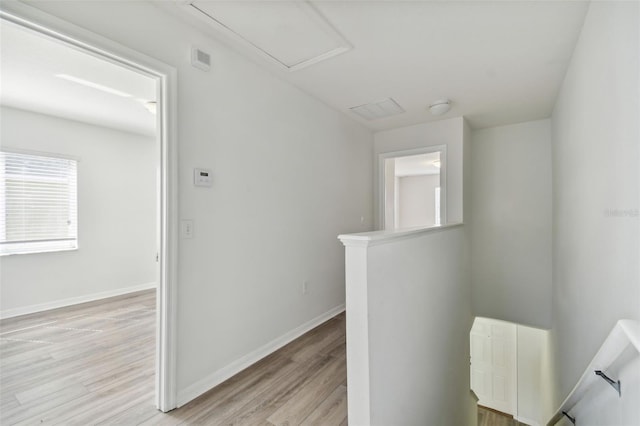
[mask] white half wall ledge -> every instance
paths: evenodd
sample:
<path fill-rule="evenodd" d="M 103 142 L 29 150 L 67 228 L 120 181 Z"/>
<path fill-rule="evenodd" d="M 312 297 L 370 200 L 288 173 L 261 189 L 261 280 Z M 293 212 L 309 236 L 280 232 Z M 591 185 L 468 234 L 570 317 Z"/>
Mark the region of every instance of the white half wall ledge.
<path fill-rule="evenodd" d="M 448 413 L 453 416 L 452 424 L 467 424 L 475 401 L 470 393 L 468 368 L 469 336 L 472 320 L 471 313 L 470 284 L 466 266 L 466 233 L 461 223 L 443 226 L 380 231 L 338 236 L 346 248 L 345 255 L 347 323 L 347 354 L 348 410 L 349 422 L 358 425 L 398 425 L 435 424 Z M 428 365 L 442 365 L 447 368 L 431 369 Z M 443 346 L 430 343 L 444 340 L 448 343 Z M 460 349 L 452 354 L 450 347 Z M 403 358 L 402 364 L 392 361 Z M 446 331 L 440 326 L 447 323 Z"/>
<path fill-rule="evenodd" d="M 329 320 L 339 314 L 345 311 L 345 305 L 341 304 L 275 339 L 234 361 L 222 368 L 182 390 L 178 391 L 177 402 L 177 407 L 181 407 L 201 395 L 220 384 L 269 355 L 311 330 Z"/>
<path fill-rule="evenodd" d="M 6 319 L 29 314 L 41 312 L 73 305 L 85 303 L 146 290 L 157 288 L 157 282 L 152 282 L 134 286 L 106 291 L 92 294 L 69 298 L 40 304 L 4 310 L 0 312 L 0 319 Z"/>
<path fill-rule="evenodd" d="M 367 247 L 394 242 L 401 240 L 419 237 L 426 234 L 439 232 L 462 226 L 465 224 L 461 222 L 439 226 L 421 227 L 403 229 L 385 230 L 351 234 L 342 234 L 337 237 L 343 243 L 345 247 Z"/>

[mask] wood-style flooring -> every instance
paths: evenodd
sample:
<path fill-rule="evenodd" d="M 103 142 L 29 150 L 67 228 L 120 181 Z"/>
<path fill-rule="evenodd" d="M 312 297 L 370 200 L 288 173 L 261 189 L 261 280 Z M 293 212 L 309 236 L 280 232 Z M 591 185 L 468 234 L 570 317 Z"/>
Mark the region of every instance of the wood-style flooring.
<path fill-rule="evenodd" d="M 25 424 L 89 424 L 114 423 L 143 408 L 153 409 L 155 377 L 155 291 L 152 290 L 0 321 L 0 425 Z"/>
<path fill-rule="evenodd" d="M 259 425 L 263 426 L 294 425 L 347 426 L 345 315 L 340 314 L 186 405 L 168 413 L 160 413 L 154 406 L 155 379 L 155 290 L 138 293 L 0 321 L 0 425 L 64 425 Z M 496 412 L 478 407 L 478 426 L 517 426 L 521 424 Z"/>
<path fill-rule="evenodd" d="M 527 426 L 527 425 L 516 420 L 511 416 L 482 406 L 478 406 L 478 422 L 477 426 Z"/>
<path fill-rule="evenodd" d="M 149 291 L 0 321 L 0 424 L 125 425 L 192 425 L 346 425 L 347 409 L 346 405 L 345 316 L 341 314 L 307 333 L 286 346 L 186 405 L 168 413 L 161 413 L 154 408 L 155 328 L 155 292 Z"/>
<path fill-rule="evenodd" d="M 347 410 L 346 403 L 346 355 L 344 314 L 341 314 L 307 333 L 276 352 L 188 404 L 169 413 L 158 414 L 143 424 L 156 425 L 199 424 L 218 425 L 346 425 Z"/>

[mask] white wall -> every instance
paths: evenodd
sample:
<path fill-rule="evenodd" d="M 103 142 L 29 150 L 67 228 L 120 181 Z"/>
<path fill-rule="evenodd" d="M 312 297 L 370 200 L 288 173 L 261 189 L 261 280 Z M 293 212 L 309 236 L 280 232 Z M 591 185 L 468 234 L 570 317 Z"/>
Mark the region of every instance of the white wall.
<path fill-rule="evenodd" d="M 435 190 L 439 185 L 439 175 L 434 175 L 404 176 L 398 178 L 398 206 L 399 222 L 400 228 L 416 227 L 421 226 L 433 226 L 435 223 Z"/>
<path fill-rule="evenodd" d="M 378 212 L 380 192 L 377 187 L 378 183 L 378 160 L 379 154 L 391 152 L 409 150 L 438 145 L 446 145 L 446 174 L 447 198 L 446 202 L 447 218 L 447 223 L 459 223 L 463 221 L 463 153 L 465 121 L 463 117 L 455 118 L 379 132 L 375 133 L 374 157 L 376 182 L 376 216 Z M 379 217 L 375 217 L 378 228 L 382 228 Z"/>
<path fill-rule="evenodd" d="M 639 2 L 592 2 L 555 107 L 552 120 L 553 158 L 553 201 L 554 253 L 553 337 L 555 374 L 558 379 L 556 407 L 572 388 L 618 319 L 640 319 L 640 220 L 639 97 Z M 638 418 L 627 413 L 626 417 L 612 416 L 608 424 L 638 424 Z M 592 409 L 607 412 L 604 396 L 593 403 Z M 640 370 L 636 368 L 633 373 L 637 384 Z"/>
<path fill-rule="evenodd" d="M 549 328 L 551 324 L 552 269 L 551 174 L 551 148 L 549 119 L 519 124 L 472 131 L 473 152 L 471 158 L 471 244 L 473 304 L 475 315 L 489 317 L 523 324 Z"/>
<path fill-rule="evenodd" d="M 234 52 L 147 2 L 79 1 L 43 1 L 33 5 L 175 67 L 178 73 L 179 216 L 194 220 L 194 239 L 180 240 L 178 274 L 177 373 L 178 399 L 183 402 L 217 383 L 217 372 L 310 320 L 344 304 L 344 252 L 336 236 L 340 233 L 371 229 L 372 216 L 372 134 L 364 127 L 279 79 Z M 211 54 L 212 70 L 207 73 L 189 66 L 189 54 L 192 44 Z M 213 169 L 213 188 L 195 188 L 191 183 L 194 166 Z M 309 280 L 309 294 L 302 295 L 302 281 Z"/>
<path fill-rule="evenodd" d="M 410 235 L 395 231 L 401 238 L 385 241 L 386 236 L 393 238 L 394 230 L 368 234 L 375 241 L 366 242 L 367 236 L 344 236 L 343 241 L 347 247 L 347 307 L 348 311 L 347 332 L 347 349 L 349 405 L 349 422 L 358 425 L 468 425 L 470 403 L 469 368 L 469 332 L 472 324 L 468 262 L 464 227 L 458 226 L 451 228 L 433 228 Z"/>
<path fill-rule="evenodd" d="M 469 352 L 468 334 L 472 324 L 469 282 L 463 227 L 430 234 L 423 237 L 390 244 L 375 246 L 369 250 L 369 331 L 371 406 L 371 425 L 408 425 L 463 424 L 467 417 L 463 405 L 470 389 L 468 372 Z"/>
<path fill-rule="evenodd" d="M 66 299 L 87 298 L 96 294 L 122 292 L 129 288 L 156 283 L 156 184 L 157 150 L 154 138 L 10 108 L 1 107 L 0 111 L 2 147 L 65 155 L 79 158 L 78 169 L 78 202 L 79 220 L 78 233 L 79 249 L 74 251 L 6 256 L 0 257 L 1 298 L 0 307 L 3 316 L 28 312 L 43 306 L 50 307 Z"/>

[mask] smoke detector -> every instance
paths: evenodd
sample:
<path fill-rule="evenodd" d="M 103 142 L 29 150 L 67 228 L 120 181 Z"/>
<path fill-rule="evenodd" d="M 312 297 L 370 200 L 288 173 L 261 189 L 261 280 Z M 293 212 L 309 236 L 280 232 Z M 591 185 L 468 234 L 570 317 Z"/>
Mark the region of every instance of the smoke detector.
<path fill-rule="evenodd" d="M 449 99 L 444 98 L 439 100 L 438 100 L 429 105 L 429 109 L 432 115 L 437 116 L 443 115 L 449 111 L 451 107 L 451 103 Z"/>

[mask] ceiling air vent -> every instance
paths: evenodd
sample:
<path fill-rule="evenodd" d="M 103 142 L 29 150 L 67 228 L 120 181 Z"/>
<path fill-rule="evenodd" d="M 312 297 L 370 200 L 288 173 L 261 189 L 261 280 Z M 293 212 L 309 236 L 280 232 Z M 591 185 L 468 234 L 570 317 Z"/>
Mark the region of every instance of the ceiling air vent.
<path fill-rule="evenodd" d="M 404 113 L 405 111 L 393 98 L 388 98 L 383 100 L 349 108 L 352 111 L 361 117 L 367 120 L 374 120 L 388 117 Z"/>

